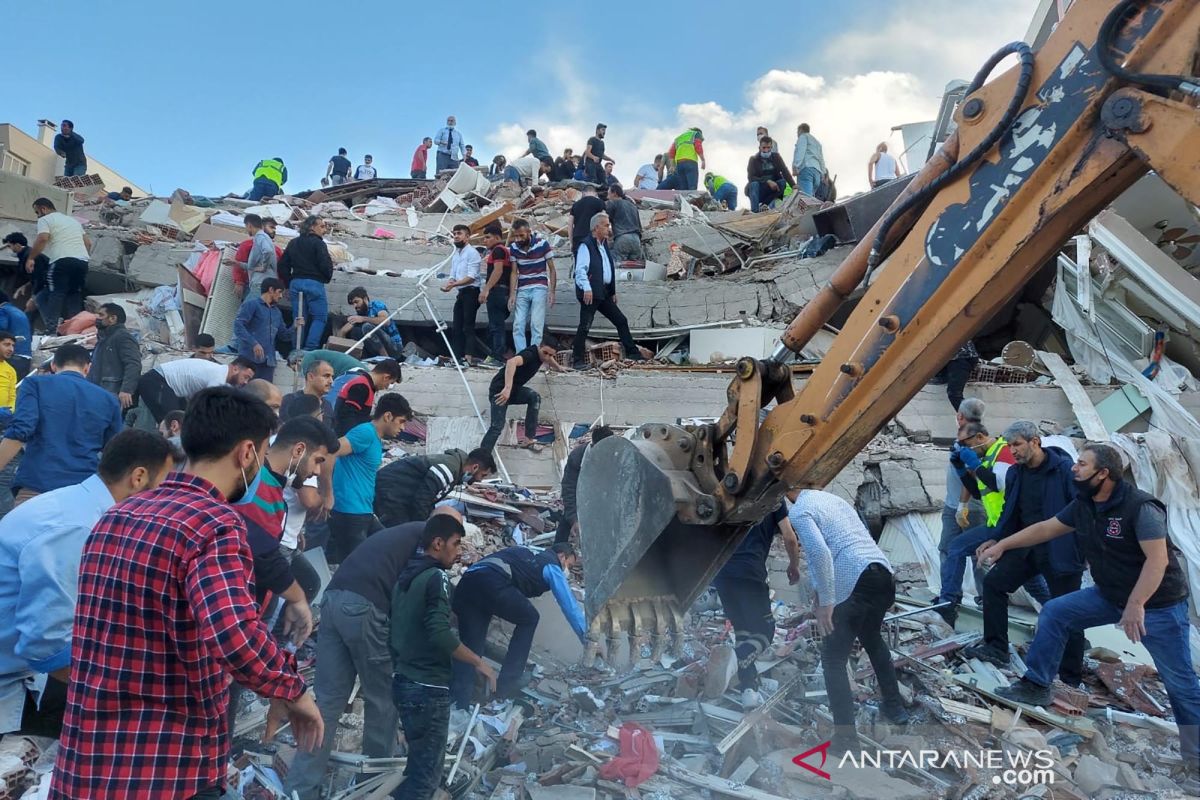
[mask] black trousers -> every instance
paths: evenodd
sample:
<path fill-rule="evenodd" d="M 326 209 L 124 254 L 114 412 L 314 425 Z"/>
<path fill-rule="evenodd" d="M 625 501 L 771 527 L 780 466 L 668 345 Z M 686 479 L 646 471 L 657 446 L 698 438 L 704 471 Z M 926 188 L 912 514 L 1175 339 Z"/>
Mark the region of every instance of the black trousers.
<path fill-rule="evenodd" d="M 569 542 L 571 531 L 578 518 L 576 508 L 567 509 L 565 507 L 560 518 L 556 532 L 555 543 L 565 543 Z"/>
<path fill-rule="evenodd" d="M 382 525 L 374 514 L 351 514 L 333 511 L 329 515 L 330 538 L 327 549 L 327 561 L 331 564 L 339 564 L 370 535 L 382 529 Z"/>
<path fill-rule="evenodd" d="M 855 709 L 846 669 L 851 649 L 855 640 L 860 641 L 875 672 L 882 697 L 885 701 L 901 702 L 890 651 L 882 636 L 882 620 L 895 601 L 895 583 L 891 572 L 880 563 L 868 565 L 860 576 L 850 596 L 833 609 L 833 631 L 822 639 L 822 664 L 830 711 L 836 727 L 853 727 L 855 718 Z"/>
<path fill-rule="evenodd" d="M 946 390 L 948 399 L 953 408 L 957 411 L 964 398 L 964 390 L 969 377 L 977 361 L 975 358 L 957 358 L 949 361 L 944 369 L 946 381 Z"/>
<path fill-rule="evenodd" d="M 507 349 L 506 332 L 505 324 L 509 315 L 508 303 L 509 299 L 509 291 L 507 286 L 495 285 L 489 293 L 486 306 L 488 318 L 489 342 L 492 357 L 498 360 L 504 360 L 504 355 Z"/>
<path fill-rule="evenodd" d="M 580 317 L 573 345 L 573 363 L 578 364 L 583 362 L 585 343 L 596 313 L 600 313 L 614 325 L 626 357 L 631 358 L 640 354 L 632 337 L 626 317 L 613 299 L 595 300 L 590 304 L 584 304 L 581 292 L 575 292 L 580 300 Z"/>
<path fill-rule="evenodd" d="M 42 695 L 40 709 L 37 703 L 36 696 L 28 692 L 23 710 L 19 734 L 24 735 L 48 737 L 58 739 L 61 734 L 67 699 L 67 684 L 49 675 Z"/>
<path fill-rule="evenodd" d="M 497 680 L 497 694 L 501 697 L 510 696 L 519 690 L 540 616 L 528 597 L 513 585 L 512 579 L 496 569 L 485 567 L 464 574 L 453 595 L 452 608 L 458 620 L 460 638 L 463 644 L 477 654 L 483 653 L 489 626 L 494 615 L 515 625 Z M 460 708 L 469 708 L 474 698 L 475 672 L 470 665 L 457 660 L 452 663 L 451 696 Z"/>
<path fill-rule="evenodd" d="M 1054 574 L 1032 547 L 1006 552 L 987 574 L 983 584 L 984 641 L 990 646 L 1004 651 L 1008 650 L 1008 595 L 1039 574 L 1045 578 L 1052 599 L 1081 589 L 1082 573 Z M 1068 637 L 1058 674 L 1065 683 L 1074 687 L 1081 683 L 1084 651 L 1084 636 L 1082 631 L 1076 631 Z"/>
<path fill-rule="evenodd" d="M 139 399 L 144 402 L 154 417 L 156 423 L 161 422 L 170 411 L 186 409 L 186 400 L 177 396 L 167 383 L 162 373 L 155 369 L 151 369 L 140 377 L 137 389 Z"/>
<path fill-rule="evenodd" d="M 727 618 L 733 627 L 736 641 L 735 651 L 738 659 L 739 686 L 743 689 L 758 689 L 759 677 L 755 662 L 758 655 L 769 647 L 775 635 L 775 622 L 771 610 L 769 588 L 765 580 L 745 578 L 723 578 L 714 582 Z"/>
<path fill-rule="evenodd" d="M 453 311 L 451 344 L 454 357 L 461 361 L 465 355 L 479 356 L 475 331 L 477 315 L 480 304 L 479 300 L 480 288 L 469 286 L 458 289 Z"/>
<path fill-rule="evenodd" d="M 501 406 L 492 400 L 490 406 L 490 425 L 481 442 L 480 449 L 492 452 L 506 424 L 508 409 L 513 406 L 525 405 L 525 436 L 527 440 L 532 440 L 536 437 L 539 418 L 540 394 L 526 386 L 519 386 L 511 391 L 507 405 Z"/>

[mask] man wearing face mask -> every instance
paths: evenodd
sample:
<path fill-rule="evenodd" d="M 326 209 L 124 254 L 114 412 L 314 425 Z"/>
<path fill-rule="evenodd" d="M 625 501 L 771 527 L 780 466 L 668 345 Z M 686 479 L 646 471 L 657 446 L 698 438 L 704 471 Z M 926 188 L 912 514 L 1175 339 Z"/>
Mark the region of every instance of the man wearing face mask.
<path fill-rule="evenodd" d="M 1180 733 L 1181 752 L 1190 785 L 1184 788 L 1188 796 L 1200 795 L 1200 683 L 1191 665 L 1189 647 L 1188 586 L 1176 549 L 1168 535 L 1166 509 L 1158 499 L 1123 480 L 1123 464 L 1118 450 L 1106 444 L 1090 443 L 1083 446 L 1071 472 L 1078 496 L 1055 516 L 1025 528 L 985 549 L 981 557 L 984 563 L 996 563 L 1020 548 L 1031 548 L 1073 534 L 1087 559 L 1095 585 L 1057 597 L 1045 605 L 1038 621 L 1037 632 L 1026 658 L 1027 672 L 1017 684 L 996 690 L 1001 695 L 1021 703 L 1048 706 L 1052 695 L 1050 687 L 1070 637 L 1094 626 L 1117 624 L 1132 642 L 1144 643 L 1165 686 Z"/>
<path fill-rule="evenodd" d="M 173 473 L 156 489 L 133 496 L 101 517 L 83 548 L 72 642 L 72 668 L 62 735 L 49 797 L 58 800 L 121 797 L 162 797 L 215 800 L 223 794 L 231 733 L 226 719 L 230 679 L 272 701 L 268 729 L 286 715 L 301 750 L 312 750 L 323 737 L 323 722 L 291 655 L 278 645 L 257 614 L 249 586 L 252 570 L 243 518 L 229 505 L 243 497 L 276 425 L 276 417 L 261 401 L 231 387 L 202 389 L 191 401 L 182 434 L 188 473 Z M 169 748 L 147 747 L 146 742 L 170 743 Z"/>
<path fill-rule="evenodd" d="M 1042 447 L 1040 431 L 1032 421 L 1018 421 L 1009 426 L 1002 436 L 1012 448 L 1015 465 L 1008 474 L 1003 511 L 993 530 L 994 535 L 976 549 L 976 561 L 983 567 L 982 554 L 987 548 L 1025 528 L 1052 518 L 1066 507 L 1075 497 L 1071 455 L 1056 446 Z M 1002 558 L 990 565 L 982 587 L 984 627 L 984 640 L 964 649 L 965 657 L 985 660 L 998 666 L 1007 666 L 1010 660 L 1008 634 L 1008 595 L 1038 573 L 1045 577 L 1052 598 L 1079 590 L 1084 566 L 1076 537 L 1062 537 L 1029 547 L 1009 550 Z M 1064 682 L 1074 688 L 1082 682 L 1083 634 L 1079 632 L 1070 637 L 1059 673 Z"/>
<path fill-rule="evenodd" d="M 752 212 L 757 212 L 764 206 L 770 207 L 779 199 L 784 196 L 785 185 L 795 188 L 797 184 L 780 155 L 776 150 L 774 140 L 764 136 L 759 143 L 759 152 L 749 158 L 747 170 L 748 182 L 745 192 L 750 201 Z"/>
<path fill-rule="evenodd" d="M 453 449 L 437 455 L 411 456 L 392 462 L 379 471 L 376 478 L 374 509 L 381 523 L 386 526 L 394 526 L 427 518 L 437 503 L 461 486 L 484 480 L 495 472 L 495 463 L 489 451 L 477 449 L 467 453 L 460 449 Z"/>
<path fill-rule="evenodd" d="M 117 396 L 123 410 L 131 408 L 141 374 L 142 362 L 140 348 L 132 333 L 125 327 L 127 316 L 123 307 L 115 303 L 106 303 L 100 306 L 96 320 L 97 332 L 97 342 L 92 355 L 92 366 L 88 373 L 88 380 Z"/>

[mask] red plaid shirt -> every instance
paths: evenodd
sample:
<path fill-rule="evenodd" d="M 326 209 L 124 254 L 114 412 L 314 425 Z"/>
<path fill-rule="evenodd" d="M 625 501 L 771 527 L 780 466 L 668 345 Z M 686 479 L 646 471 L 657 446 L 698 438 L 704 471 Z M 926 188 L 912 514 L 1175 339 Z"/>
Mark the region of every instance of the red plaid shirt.
<path fill-rule="evenodd" d="M 183 799 L 224 781 L 230 741 L 227 718 L 229 678 L 264 696 L 293 700 L 306 690 L 291 655 L 279 648 L 257 615 L 252 591 L 252 558 L 243 521 L 211 483 L 192 475 L 173 473 L 158 489 L 131 497 L 102 516 L 85 545 L 81 561 L 67 709 L 50 797 L 56 800 Z"/>

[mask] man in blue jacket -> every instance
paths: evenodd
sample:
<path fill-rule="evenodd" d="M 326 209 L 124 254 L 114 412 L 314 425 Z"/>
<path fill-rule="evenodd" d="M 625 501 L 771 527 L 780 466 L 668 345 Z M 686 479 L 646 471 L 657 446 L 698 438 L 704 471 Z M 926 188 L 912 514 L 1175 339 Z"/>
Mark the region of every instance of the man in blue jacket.
<path fill-rule="evenodd" d="M 276 336 L 282 334 L 285 339 L 292 338 L 292 330 L 284 326 L 282 316 L 278 306 L 285 290 L 279 278 L 267 277 L 261 281 L 261 294 L 257 297 L 248 297 L 243 303 L 234 322 L 234 332 L 239 356 L 247 359 L 255 365 L 255 377 L 273 382 L 276 361 Z"/>
<path fill-rule="evenodd" d="M 582 643 L 587 641 L 587 627 L 583 612 L 568 584 L 566 574 L 576 562 L 577 556 L 570 544 L 561 543 L 539 553 L 521 546 L 509 547 L 496 552 L 469 568 L 459 583 L 453 597 L 452 608 L 458 619 L 461 642 L 474 653 L 482 652 L 492 617 L 497 616 L 515 625 L 497 682 L 497 693 L 502 699 L 520 693 L 522 678 L 540 616 L 529 599 L 551 591 L 567 620 Z M 452 666 L 451 697 L 458 708 L 469 708 L 473 700 L 474 674 L 470 664 L 456 661 Z"/>
<path fill-rule="evenodd" d="M 1034 546 L 1007 551 L 987 572 L 983 586 L 984 639 L 963 651 L 968 658 L 975 657 L 999 665 L 1008 666 L 1008 595 L 1037 574 L 1044 575 L 1052 597 L 1058 597 L 1080 589 L 1084 564 L 1075 535 L 1066 535 Z M 995 528 L 995 538 L 984 542 L 975 553 L 977 557 L 995 543 L 1030 526 L 1054 517 L 1075 499 L 1076 493 L 1072 471 L 1074 462 L 1071 456 L 1058 447 L 1042 447 L 1039 429 L 1032 421 L 1017 421 L 1003 435 L 1011 448 L 1016 466 L 1009 471 L 1003 512 Z M 1068 639 L 1058 675 L 1070 686 L 1078 686 L 1082 682 L 1083 635 L 1080 630 Z"/>

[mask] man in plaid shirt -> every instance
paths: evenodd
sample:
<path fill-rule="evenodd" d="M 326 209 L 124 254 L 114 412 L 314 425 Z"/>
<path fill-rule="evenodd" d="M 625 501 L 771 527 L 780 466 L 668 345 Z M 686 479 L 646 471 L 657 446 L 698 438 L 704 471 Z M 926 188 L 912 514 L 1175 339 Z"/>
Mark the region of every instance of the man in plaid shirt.
<path fill-rule="evenodd" d="M 287 715 L 301 749 L 311 750 L 323 739 L 323 722 L 290 654 L 280 648 L 256 614 L 252 586 L 252 559 L 242 518 L 228 504 L 242 496 L 257 473 L 277 418 L 262 401 L 229 386 L 202 390 L 193 398 L 183 424 L 182 443 L 189 460 L 188 473 L 174 472 L 156 490 L 138 495 L 112 508 L 98 522 L 82 553 L 66 717 L 49 798 L 56 800 L 166 800 L 217 800 L 223 791 L 231 734 L 226 717 L 230 679 L 272 700 L 269 730 Z"/>

